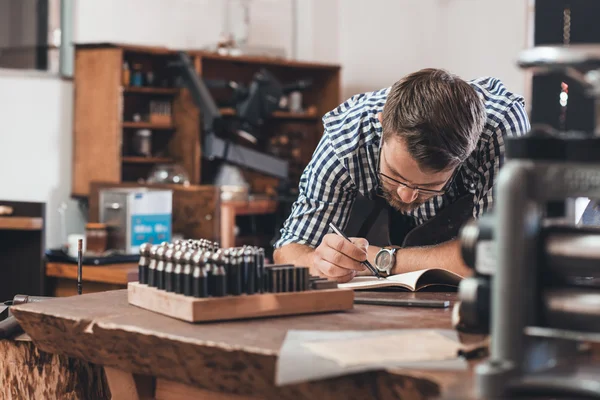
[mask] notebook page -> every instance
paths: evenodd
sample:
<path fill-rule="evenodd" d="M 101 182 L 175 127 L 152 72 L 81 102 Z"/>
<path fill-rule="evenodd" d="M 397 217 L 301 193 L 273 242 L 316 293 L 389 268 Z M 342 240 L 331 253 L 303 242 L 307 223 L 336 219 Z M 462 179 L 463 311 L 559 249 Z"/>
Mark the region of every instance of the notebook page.
<path fill-rule="evenodd" d="M 377 277 L 369 276 L 358 276 L 353 279 L 347 283 L 338 284 L 338 288 L 357 289 L 361 289 L 380 288 L 392 286 L 397 286 L 404 287 L 407 289 L 412 290 L 412 287 L 409 287 L 400 282 L 398 283 L 391 281 L 387 278 L 378 279 Z"/>

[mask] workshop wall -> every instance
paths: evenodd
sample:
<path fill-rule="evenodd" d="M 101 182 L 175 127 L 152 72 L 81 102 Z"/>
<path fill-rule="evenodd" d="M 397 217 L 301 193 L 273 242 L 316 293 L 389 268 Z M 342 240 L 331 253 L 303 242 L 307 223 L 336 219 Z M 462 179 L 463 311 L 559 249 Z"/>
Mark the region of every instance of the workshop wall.
<path fill-rule="evenodd" d="M 106 42 L 133 43 L 144 45 L 200 49 L 217 43 L 222 30 L 224 18 L 224 1 L 204 0 L 104 0 L 102 1 L 86 1 L 77 3 L 75 35 L 77 43 Z M 290 54 L 292 47 L 292 0 L 254 0 L 251 4 L 249 44 L 266 45 L 283 48 Z"/>
<path fill-rule="evenodd" d="M 26 72 L 13 72 L 4 70 L 0 74 L 0 99 L 2 122 L 2 129 L 0 133 L 0 147 L 1 151 L 0 164 L 0 200 L 10 200 L 47 202 L 47 218 L 46 233 L 48 246 L 60 246 L 60 218 L 56 208 L 65 200 L 69 209 L 68 231 L 82 231 L 83 225 L 82 218 L 75 202 L 69 200 L 71 179 L 72 83 L 46 75 Z"/>
<path fill-rule="evenodd" d="M 340 62 L 343 66 L 343 96 L 348 97 L 353 94 L 389 86 L 406 74 L 427 67 L 444 68 L 466 79 L 470 79 L 485 75 L 491 75 L 500 78 L 510 90 L 523 94 L 528 90 L 526 75 L 514 65 L 518 52 L 526 47 L 529 35 L 527 21 L 531 11 L 530 0 L 419 0 L 370 0 L 345 0 L 340 2 Z"/>

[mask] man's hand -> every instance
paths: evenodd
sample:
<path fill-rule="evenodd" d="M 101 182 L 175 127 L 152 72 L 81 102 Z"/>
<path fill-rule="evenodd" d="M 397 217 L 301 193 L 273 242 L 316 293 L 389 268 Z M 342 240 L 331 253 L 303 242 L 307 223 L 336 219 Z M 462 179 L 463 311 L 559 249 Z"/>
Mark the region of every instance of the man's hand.
<path fill-rule="evenodd" d="M 326 234 L 321 243 L 313 253 L 313 273 L 326 278 L 336 280 L 341 283 L 349 281 L 360 272 L 366 269 L 360 262 L 367 260 L 368 241 L 362 238 L 351 238 L 352 244 L 342 237 L 335 234 Z"/>

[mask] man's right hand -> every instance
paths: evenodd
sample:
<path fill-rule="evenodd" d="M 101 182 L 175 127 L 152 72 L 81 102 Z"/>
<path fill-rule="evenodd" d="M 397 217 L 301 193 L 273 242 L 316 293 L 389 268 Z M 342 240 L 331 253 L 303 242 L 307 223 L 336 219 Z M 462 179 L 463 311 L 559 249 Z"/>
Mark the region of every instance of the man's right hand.
<path fill-rule="evenodd" d="M 314 272 L 320 276 L 337 281 L 342 283 L 350 281 L 357 273 L 365 270 L 365 267 L 360 262 L 367 260 L 368 243 L 366 239 L 360 238 L 350 238 L 351 243 L 341 236 L 332 233 L 325 235 L 321 243 L 316 249 L 313 254 L 313 264 Z"/>

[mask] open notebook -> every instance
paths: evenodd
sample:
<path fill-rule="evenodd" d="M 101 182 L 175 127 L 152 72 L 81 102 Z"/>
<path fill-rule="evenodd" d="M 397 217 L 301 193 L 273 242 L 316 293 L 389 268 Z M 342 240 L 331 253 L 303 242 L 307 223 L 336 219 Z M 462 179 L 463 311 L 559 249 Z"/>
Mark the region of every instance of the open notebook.
<path fill-rule="evenodd" d="M 338 284 L 339 288 L 348 288 L 357 290 L 364 289 L 372 289 L 390 287 L 396 287 L 415 292 L 431 286 L 457 287 L 462 278 L 461 276 L 449 271 L 441 269 L 425 269 L 406 273 L 394 275 L 384 278 L 379 279 L 373 276 L 362 276 L 356 277 L 348 283 Z"/>

